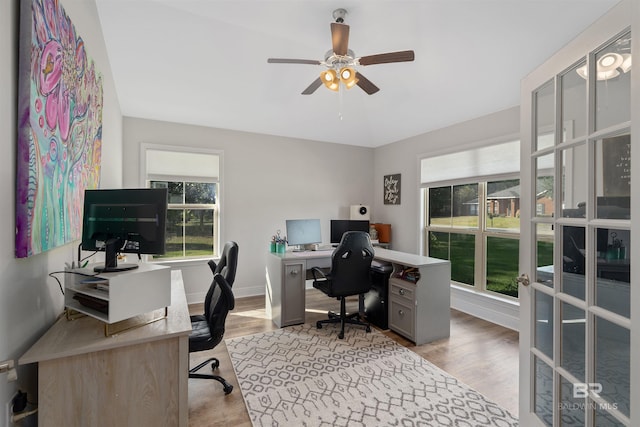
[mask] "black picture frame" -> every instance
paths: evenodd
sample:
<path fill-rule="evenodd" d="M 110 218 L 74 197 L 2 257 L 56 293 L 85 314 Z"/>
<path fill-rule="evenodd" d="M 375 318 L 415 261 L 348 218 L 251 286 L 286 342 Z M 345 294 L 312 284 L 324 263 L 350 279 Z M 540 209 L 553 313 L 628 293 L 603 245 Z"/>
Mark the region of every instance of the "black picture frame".
<path fill-rule="evenodd" d="M 383 189 L 384 192 L 383 197 L 383 201 L 385 205 L 401 205 L 401 174 L 391 174 L 384 176 Z"/>

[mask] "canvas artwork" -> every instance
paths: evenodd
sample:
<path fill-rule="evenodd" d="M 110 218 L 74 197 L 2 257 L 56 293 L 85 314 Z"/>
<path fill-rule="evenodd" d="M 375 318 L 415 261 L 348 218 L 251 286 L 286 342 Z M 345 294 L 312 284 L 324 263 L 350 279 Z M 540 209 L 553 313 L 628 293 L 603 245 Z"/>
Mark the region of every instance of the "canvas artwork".
<path fill-rule="evenodd" d="M 394 174 L 390 175 L 384 175 L 384 204 L 399 205 L 401 201 L 401 174 Z"/>
<path fill-rule="evenodd" d="M 84 189 L 98 188 L 100 174 L 103 92 L 102 77 L 89 57 L 83 40 L 63 8 L 60 0 L 22 0 L 21 8 L 19 63 L 17 163 L 16 172 L 16 257 L 26 257 L 40 253 L 81 238 Z"/>

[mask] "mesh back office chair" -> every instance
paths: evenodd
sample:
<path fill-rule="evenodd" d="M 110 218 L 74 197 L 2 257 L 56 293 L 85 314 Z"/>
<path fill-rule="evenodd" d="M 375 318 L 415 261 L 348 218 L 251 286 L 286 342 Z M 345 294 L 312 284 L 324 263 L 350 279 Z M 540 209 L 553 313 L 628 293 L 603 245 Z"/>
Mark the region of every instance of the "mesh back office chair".
<path fill-rule="evenodd" d="M 224 335 L 226 318 L 229 311 L 234 308 L 235 300 L 231 288 L 235 279 L 238 253 L 238 245 L 234 242 L 226 242 L 222 255 L 217 265 L 212 259 L 208 263 L 213 275 L 213 279 L 205 299 L 204 314 L 191 316 L 192 332 L 189 337 L 189 353 L 212 349 L 220 343 Z M 189 378 L 201 378 L 218 380 L 222 385 L 226 395 L 233 391 L 233 386 L 220 376 L 211 374 L 198 374 L 198 370 L 211 362 L 212 371 L 219 367 L 220 361 L 213 356 L 189 370 Z"/>
<path fill-rule="evenodd" d="M 371 264 L 374 254 L 368 233 L 360 231 L 350 231 L 343 234 L 341 242 L 332 254 L 331 271 L 325 275 L 322 270 L 318 268 L 311 269 L 314 278 L 313 286 L 329 296 L 339 298 L 341 305 L 340 314 L 328 312 L 329 319 L 318 321 L 316 325 L 319 330 L 323 324 L 332 323 L 341 323 L 341 328 L 338 337 L 344 339 L 344 329 L 346 323 L 365 326 L 367 333 L 371 331 L 370 325 L 360 320 L 359 313 L 347 314 L 345 306 L 346 302 L 345 297 L 363 294 L 371 289 Z"/>

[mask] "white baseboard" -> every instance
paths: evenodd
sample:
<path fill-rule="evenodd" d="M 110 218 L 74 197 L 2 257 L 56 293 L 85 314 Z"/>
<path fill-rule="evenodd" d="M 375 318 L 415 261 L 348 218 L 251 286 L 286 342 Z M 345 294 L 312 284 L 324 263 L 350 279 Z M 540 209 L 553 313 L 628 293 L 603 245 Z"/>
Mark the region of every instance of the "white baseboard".
<path fill-rule="evenodd" d="M 234 297 L 237 298 L 265 295 L 265 290 L 264 286 L 255 286 L 253 287 L 243 287 L 233 288 Z M 197 292 L 187 293 L 186 296 L 188 304 L 203 303 L 206 297 L 207 290 L 203 292 Z"/>
<path fill-rule="evenodd" d="M 519 330 L 519 302 L 505 299 L 485 293 L 475 291 L 461 286 L 451 285 L 451 308 L 474 316 L 505 327 L 514 330 Z"/>

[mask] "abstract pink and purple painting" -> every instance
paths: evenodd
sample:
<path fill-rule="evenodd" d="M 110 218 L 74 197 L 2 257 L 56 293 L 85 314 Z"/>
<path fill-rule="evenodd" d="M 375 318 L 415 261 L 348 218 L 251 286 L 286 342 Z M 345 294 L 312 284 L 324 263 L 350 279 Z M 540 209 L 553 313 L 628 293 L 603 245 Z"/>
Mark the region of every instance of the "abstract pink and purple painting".
<path fill-rule="evenodd" d="M 77 240 L 81 237 L 84 190 L 98 187 L 100 175 L 103 95 L 102 77 L 89 57 L 83 40 L 58 0 L 21 0 L 19 63 L 17 160 L 16 171 L 16 258 L 28 257 Z"/>

